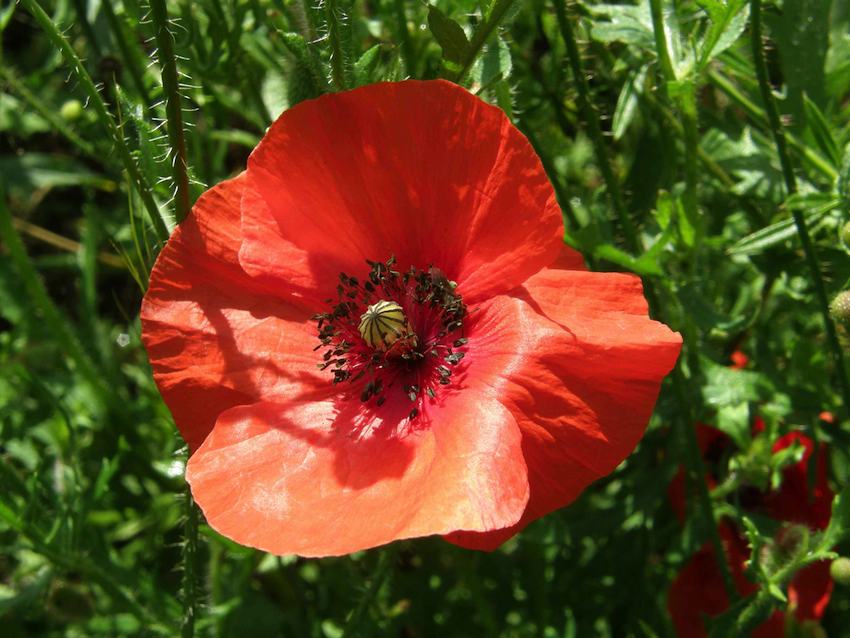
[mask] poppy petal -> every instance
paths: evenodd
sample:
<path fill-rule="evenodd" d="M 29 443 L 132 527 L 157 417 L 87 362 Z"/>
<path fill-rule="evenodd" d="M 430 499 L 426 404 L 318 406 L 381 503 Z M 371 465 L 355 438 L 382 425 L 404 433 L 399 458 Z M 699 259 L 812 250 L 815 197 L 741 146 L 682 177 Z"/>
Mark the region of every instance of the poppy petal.
<path fill-rule="evenodd" d="M 522 447 L 528 469 L 531 494 L 528 507 L 521 521 L 512 528 L 485 534 L 459 533 L 448 539 L 469 548 L 493 549 L 534 520 L 573 501 L 593 481 L 610 473 L 637 445 L 651 414 L 663 379 L 676 362 L 681 346 L 681 336 L 649 318 L 639 278 L 630 275 L 546 269 L 532 278 L 511 298 L 512 312 L 507 302 L 500 304 L 501 322 L 524 335 L 522 357 L 508 370 L 499 400 L 512 411 L 523 433 Z"/>
<path fill-rule="evenodd" d="M 249 277 L 238 264 L 237 254 L 241 240 L 239 213 L 245 174 L 223 182 L 202 195 L 185 221 L 177 228 L 156 261 L 141 312 L 143 338 L 158 387 L 190 449 L 195 450 L 211 430 L 219 414 L 230 407 L 314 387 L 316 383 L 327 386 L 327 381 L 316 376 L 315 323 L 309 320 L 310 311 L 283 301 L 276 291 Z"/>
<path fill-rule="evenodd" d="M 397 436 L 391 428 L 378 429 L 360 438 L 334 428 L 333 423 L 352 419 L 345 406 L 341 410 L 331 401 L 306 403 L 299 406 L 265 403 L 233 408 L 220 417 L 210 435 L 189 461 L 186 475 L 196 499 L 212 527 L 237 542 L 275 553 L 308 556 L 339 555 L 405 538 L 444 533 L 457 529 L 484 530 L 508 526 L 519 520 L 528 498 L 526 471 L 520 449 L 520 432 L 510 413 L 495 400 L 479 397 L 475 401 L 449 400 L 435 411 L 434 425 Z"/>
<path fill-rule="evenodd" d="M 329 296 L 341 271 L 358 277 L 366 259 L 382 260 L 394 255 L 402 268 L 436 266 L 457 283 L 467 303 L 510 290 L 555 260 L 561 250 L 562 220 L 550 182 L 530 144 L 501 111 L 458 86 L 442 80 L 409 82 L 379 83 L 302 102 L 282 114 L 249 158 L 247 184 L 242 207 L 243 242 L 239 260 L 249 273 L 304 297 Z"/>

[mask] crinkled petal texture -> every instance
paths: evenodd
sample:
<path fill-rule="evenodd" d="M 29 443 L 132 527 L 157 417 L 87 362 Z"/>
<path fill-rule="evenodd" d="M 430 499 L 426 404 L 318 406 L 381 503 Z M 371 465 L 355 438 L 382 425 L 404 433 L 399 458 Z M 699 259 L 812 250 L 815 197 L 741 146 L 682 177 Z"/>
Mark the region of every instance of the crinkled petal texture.
<path fill-rule="evenodd" d="M 246 178 L 244 174 L 213 187 L 197 201 L 190 216 L 177 228 L 156 261 L 141 311 L 143 338 L 158 386 L 191 450 L 195 450 L 205 440 L 219 415 L 229 408 L 279 396 L 305 395 L 327 387 L 327 379 L 316 372 L 315 323 L 308 320 L 311 312 L 286 301 L 276 289 L 248 276 L 238 263 L 238 249 L 241 244 L 240 207 Z"/>
<path fill-rule="evenodd" d="M 519 332 L 518 356 L 501 372 L 501 401 L 515 417 L 523 433 L 522 449 L 528 469 L 532 495 L 522 519 L 513 527 L 484 534 L 457 533 L 448 537 L 451 541 L 470 548 L 493 549 L 534 520 L 573 501 L 593 481 L 610 473 L 635 447 L 643 433 L 657 399 L 661 381 L 675 363 L 681 347 L 681 336 L 649 318 L 640 280 L 631 275 L 547 268 L 525 282 L 524 286 L 499 302 L 505 310 L 498 316 L 505 331 Z M 499 334 L 497 326 L 489 326 L 481 332 Z"/>
<path fill-rule="evenodd" d="M 340 273 L 357 274 L 366 259 L 381 260 L 394 253 L 401 267 L 438 265 L 451 280 L 464 283 L 464 297 L 468 304 L 508 291 L 555 260 L 561 247 L 562 221 L 552 187 L 534 150 L 502 112 L 449 81 L 413 81 L 379 83 L 301 103 L 282 114 L 250 157 L 242 223 L 244 239 L 239 258 L 246 271 L 262 280 L 276 282 L 304 298 L 325 295 Z"/>
<path fill-rule="evenodd" d="M 238 542 L 281 554 L 338 555 L 403 538 L 439 534 L 468 547 L 492 549 L 536 518 L 573 501 L 588 484 L 611 471 L 634 449 L 647 423 L 663 379 L 677 359 L 681 337 L 649 319 L 639 280 L 634 276 L 586 272 L 579 254 L 563 247 L 561 219 L 550 184 L 527 141 L 498 110 L 449 82 L 407 82 L 369 86 L 299 104 L 280 117 L 250 158 L 247 172 L 206 192 L 159 256 L 142 309 L 143 337 L 159 387 L 193 453 L 186 471 L 194 495 L 212 527 Z M 425 401 L 415 422 L 409 419 L 411 404 L 402 392 L 388 393 L 381 408 L 360 402 L 356 384 L 332 385 L 332 375 L 317 369 L 315 313 L 326 311 L 325 300 L 335 295 L 340 272 L 362 277 L 366 259 L 383 260 L 395 254 L 400 268 L 437 266 L 454 282 L 471 312 L 464 322 L 467 355 L 454 369 L 450 384 Z"/>

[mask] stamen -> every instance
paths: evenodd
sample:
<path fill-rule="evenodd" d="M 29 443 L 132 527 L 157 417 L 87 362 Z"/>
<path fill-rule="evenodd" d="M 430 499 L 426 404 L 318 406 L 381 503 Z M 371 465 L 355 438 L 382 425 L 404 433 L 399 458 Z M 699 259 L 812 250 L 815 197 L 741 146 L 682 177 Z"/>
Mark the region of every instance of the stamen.
<path fill-rule="evenodd" d="M 383 262 L 367 261 L 371 271 L 362 280 L 341 272 L 337 289 L 337 301 L 328 300 L 330 311 L 316 315 L 319 344 L 316 349 L 325 349 L 318 368 L 331 370 L 334 384 L 346 382 L 355 386 L 354 396 L 359 396 L 360 401 L 377 409 L 385 403 L 388 392 L 400 392 L 412 405 L 408 415 L 410 422 L 422 414 L 427 402 L 436 400 L 441 387 L 450 385 L 452 373 L 464 357 L 467 339 L 463 334 L 463 323 L 468 311 L 454 284 L 435 266 L 424 270 L 413 267 L 402 273 L 394 269 L 395 259 L 391 258 Z"/>

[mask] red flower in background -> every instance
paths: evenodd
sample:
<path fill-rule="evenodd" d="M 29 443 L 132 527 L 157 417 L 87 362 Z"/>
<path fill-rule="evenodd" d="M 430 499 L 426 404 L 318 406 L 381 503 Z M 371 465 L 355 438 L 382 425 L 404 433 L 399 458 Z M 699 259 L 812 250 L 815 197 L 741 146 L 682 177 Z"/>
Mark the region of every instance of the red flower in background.
<path fill-rule="evenodd" d="M 531 146 L 499 110 L 451 83 L 410 81 L 374 85 L 301 103 L 284 113 L 250 156 L 247 171 L 205 193 L 159 255 L 142 308 L 143 336 L 156 381 L 192 451 L 186 478 L 211 527 L 236 541 L 279 554 L 338 555 L 404 538 L 440 534 L 465 547 L 492 549 L 537 518 L 574 500 L 588 484 L 612 471 L 638 442 L 653 408 L 661 381 L 679 356 L 680 336 L 650 318 L 637 276 L 585 272 L 579 255 L 563 246 L 561 216 L 550 184 Z"/>
<path fill-rule="evenodd" d="M 803 448 L 803 456 L 799 461 L 783 469 L 780 489 L 766 493 L 751 491 L 746 496 L 746 507 L 778 521 L 801 524 L 816 530 L 824 529 L 828 525 L 833 494 L 827 483 L 826 446 L 819 444 L 815 461 L 815 483 L 810 491 L 808 483 L 808 466 L 815 447 L 810 438 L 799 432 L 791 432 L 779 438 L 772 447 L 774 454 L 798 442 Z M 708 635 L 703 622 L 704 618 L 718 615 L 728 609 L 729 602 L 713 546 L 707 542 L 684 566 L 671 586 L 668 596 L 668 609 L 680 638 L 702 638 Z M 788 587 L 789 608 L 797 621 L 820 620 L 829 601 L 833 586 L 827 562 L 818 562 L 798 572 Z M 748 545 L 740 531 L 730 522 L 720 521 L 719 530 L 728 567 L 736 588 L 742 597 L 748 595 L 758 588 L 744 575 L 744 566 L 750 554 Z M 698 423 L 697 432 L 700 449 L 705 460 L 711 464 L 731 441 L 721 431 Z M 780 638 L 785 635 L 785 614 L 778 611 L 752 633 L 757 638 Z M 685 514 L 685 490 L 684 473 L 680 472 L 670 485 L 669 494 L 674 513 L 683 521 Z M 757 417 L 753 429 L 757 432 L 764 430 L 764 423 Z M 706 479 L 712 488 L 716 481 L 710 474 Z"/>

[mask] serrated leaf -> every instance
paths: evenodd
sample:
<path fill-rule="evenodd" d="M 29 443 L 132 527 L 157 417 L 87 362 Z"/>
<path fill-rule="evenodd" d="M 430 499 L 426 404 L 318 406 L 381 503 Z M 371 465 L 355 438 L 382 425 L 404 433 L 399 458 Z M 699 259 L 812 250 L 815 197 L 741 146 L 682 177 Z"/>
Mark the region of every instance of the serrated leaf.
<path fill-rule="evenodd" d="M 428 20 L 429 29 L 442 49 L 443 59 L 456 64 L 462 64 L 466 58 L 469 45 L 469 41 L 462 27 L 455 21 L 447 16 L 434 5 L 429 5 Z"/>
<path fill-rule="evenodd" d="M 746 402 L 756 402 L 769 399 L 774 392 L 773 386 L 767 377 L 760 373 L 746 370 L 738 370 L 726 367 L 703 357 L 701 365 L 705 375 L 705 383 L 702 389 L 703 398 L 708 405 L 716 407 L 734 405 Z"/>
<path fill-rule="evenodd" d="M 376 67 L 381 49 L 381 45 L 374 45 L 361 55 L 354 64 L 354 72 L 356 85 L 361 86 L 372 82 L 372 75 Z"/>
<path fill-rule="evenodd" d="M 727 0 L 723 2 L 719 0 L 698 0 L 698 4 L 709 14 L 711 24 L 698 48 L 698 69 L 704 69 L 711 60 L 730 47 L 742 34 L 746 28 L 749 16 L 749 6 L 745 0 Z"/>
<path fill-rule="evenodd" d="M 835 496 L 833 500 L 830 522 L 821 540 L 820 549 L 824 550 L 828 550 L 841 542 L 850 535 L 850 485 L 843 487 L 840 493 Z"/>

